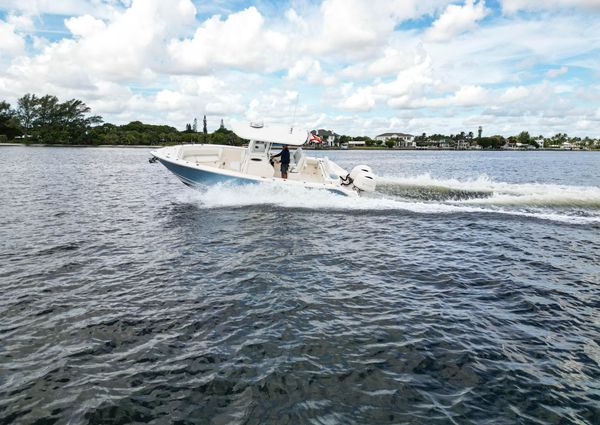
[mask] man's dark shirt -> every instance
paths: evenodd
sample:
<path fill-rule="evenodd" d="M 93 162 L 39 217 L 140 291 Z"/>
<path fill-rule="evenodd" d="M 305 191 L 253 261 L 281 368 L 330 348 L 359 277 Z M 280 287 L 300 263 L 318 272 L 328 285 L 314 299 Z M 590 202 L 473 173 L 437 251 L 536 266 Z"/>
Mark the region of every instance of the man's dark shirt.
<path fill-rule="evenodd" d="M 281 157 L 281 163 L 284 164 L 289 164 L 290 162 L 290 153 L 288 149 L 283 149 L 279 154 L 272 156 L 275 157 Z"/>

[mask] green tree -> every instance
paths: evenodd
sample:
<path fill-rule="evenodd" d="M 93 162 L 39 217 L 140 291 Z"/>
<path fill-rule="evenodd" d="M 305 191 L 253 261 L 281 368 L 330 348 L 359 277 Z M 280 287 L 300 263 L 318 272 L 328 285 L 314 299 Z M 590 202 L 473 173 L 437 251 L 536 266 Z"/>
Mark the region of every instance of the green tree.
<path fill-rule="evenodd" d="M 89 132 L 92 126 L 102 123 L 102 118 L 96 115 L 88 116 L 91 112 L 91 108 L 82 101 L 75 99 L 71 99 L 59 105 L 56 112 L 58 115 L 57 123 L 67 135 L 69 143 L 79 144 L 89 143 L 88 136 Z"/>
<path fill-rule="evenodd" d="M 526 145 L 533 144 L 535 143 L 533 139 L 531 138 L 530 134 L 526 131 L 522 131 L 516 138 L 519 143 Z"/>
<path fill-rule="evenodd" d="M 215 144 L 238 145 L 243 144 L 243 141 L 232 131 L 227 129 L 223 126 L 213 132 L 210 136 L 210 143 Z"/>
<path fill-rule="evenodd" d="M 478 140 L 478 144 L 484 148 L 485 149 L 500 149 L 506 142 L 506 141 L 503 136 L 496 135 L 494 136 L 486 137 L 482 137 Z"/>
<path fill-rule="evenodd" d="M 394 147 L 395 143 L 395 141 L 390 139 L 391 140 L 387 140 L 385 143 L 386 146 L 391 149 L 392 148 Z"/>
<path fill-rule="evenodd" d="M 348 142 L 353 139 L 350 136 L 346 135 L 341 135 L 339 139 L 339 143 L 342 144 L 348 143 Z"/>
<path fill-rule="evenodd" d="M 17 116 L 22 126 L 25 138 L 27 138 L 34 124 L 37 114 L 36 108 L 38 99 L 34 94 L 27 94 L 18 99 L 17 106 Z"/>
<path fill-rule="evenodd" d="M 0 101 L 0 135 L 5 136 L 6 140 L 12 140 L 17 136 L 21 134 L 20 124 L 15 111 L 11 108 L 10 104 L 4 101 Z"/>
<path fill-rule="evenodd" d="M 21 121 L 26 137 L 45 143 L 59 143 L 86 144 L 91 143 L 89 136 L 92 125 L 98 124 L 103 120 L 98 116 L 88 116 L 92 110 L 81 100 L 73 99 L 60 103 L 57 97 L 52 95 L 46 95 L 39 98 L 31 94 L 27 94 L 18 100 L 18 107 L 17 114 Z"/>

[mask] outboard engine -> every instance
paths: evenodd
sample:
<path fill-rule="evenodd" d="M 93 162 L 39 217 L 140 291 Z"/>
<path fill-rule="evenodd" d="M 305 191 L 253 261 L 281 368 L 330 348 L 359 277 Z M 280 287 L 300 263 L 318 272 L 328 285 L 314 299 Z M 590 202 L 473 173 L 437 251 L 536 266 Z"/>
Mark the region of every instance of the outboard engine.
<path fill-rule="evenodd" d="M 375 176 L 372 171 L 370 167 L 366 165 L 358 165 L 353 168 L 349 175 L 349 177 L 356 188 L 362 191 L 369 192 L 374 192 L 376 187 L 376 181 Z"/>

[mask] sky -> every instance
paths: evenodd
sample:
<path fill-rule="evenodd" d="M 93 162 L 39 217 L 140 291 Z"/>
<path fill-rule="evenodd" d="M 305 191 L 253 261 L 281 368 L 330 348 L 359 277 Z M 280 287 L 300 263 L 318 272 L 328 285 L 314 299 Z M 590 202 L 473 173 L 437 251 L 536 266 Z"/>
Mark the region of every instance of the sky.
<path fill-rule="evenodd" d="M 83 100 L 108 123 L 123 124 L 134 120 L 182 128 L 206 114 L 210 131 L 233 120 L 294 124 L 310 129 L 325 128 L 341 134 L 374 136 L 384 132 L 453 134 L 474 131 L 482 125 L 484 135 L 513 135 L 525 130 L 534 135 L 550 136 L 560 132 L 575 136 L 600 137 L 600 0 L 287 0 L 214 0 L 0 0 L 0 99 L 15 105 L 18 98 L 27 93 L 56 95 L 62 101 L 74 98 Z"/>

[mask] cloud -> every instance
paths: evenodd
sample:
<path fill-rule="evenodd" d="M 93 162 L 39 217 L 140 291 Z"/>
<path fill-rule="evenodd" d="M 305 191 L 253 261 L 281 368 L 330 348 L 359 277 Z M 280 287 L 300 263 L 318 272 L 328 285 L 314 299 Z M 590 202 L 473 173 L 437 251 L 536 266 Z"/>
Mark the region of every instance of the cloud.
<path fill-rule="evenodd" d="M 578 8 L 596 10 L 600 10 L 600 2 L 597 0 L 545 0 L 541 1 L 537 0 L 501 0 L 502 10 L 506 13 L 510 14 L 515 13 L 521 10 L 549 10 L 557 8 Z"/>
<path fill-rule="evenodd" d="M 0 9 L 21 13 L 30 16 L 40 16 L 46 14 L 69 16 L 89 14 L 98 17 L 109 18 L 122 6 L 117 2 L 110 0 L 8 0 L 0 0 Z M 128 4 L 122 4 L 128 6 Z"/>
<path fill-rule="evenodd" d="M 258 121 L 297 124 L 298 122 L 305 123 L 309 121 L 315 121 L 317 114 L 310 111 L 307 104 L 299 98 L 299 92 L 294 90 L 286 90 L 279 88 L 273 88 L 254 97 L 249 103 L 244 116 L 249 121 Z"/>
<path fill-rule="evenodd" d="M 0 60 L 5 56 L 15 56 L 24 52 L 25 48 L 25 38 L 17 32 L 17 26 L 9 17 L 8 21 L 4 21 L 0 20 Z"/>
<path fill-rule="evenodd" d="M 337 107 L 343 109 L 353 111 L 368 111 L 374 107 L 376 102 L 372 87 L 368 86 L 359 88 L 349 96 L 337 105 Z"/>
<path fill-rule="evenodd" d="M 315 43 L 314 47 L 315 51 L 329 52 L 338 49 L 358 49 L 373 45 L 379 41 L 383 35 L 393 30 L 394 22 L 392 11 L 385 7 L 377 7 L 377 0 L 373 3 L 359 0 L 326 0 L 321 4 L 322 22 L 322 32 L 318 39 L 322 40 L 321 45 Z"/>
<path fill-rule="evenodd" d="M 308 83 L 318 85 L 331 85 L 337 83 L 337 78 L 327 75 L 321 68 L 320 62 L 316 59 L 304 58 L 297 61 L 288 71 L 287 79 L 292 80 L 301 79 L 305 79 Z"/>
<path fill-rule="evenodd" d="M 67 19 L 64 22 L 67 28 L 74 36 L 79 37 L 90 37 L 106 29 L 106 25 L 104 21 L 95 18 L 90 15 L 82 15 L 84 16 L 75 17 Z"/>
<path fill-rule="evenodd" d="M 476 28 L 478 22 L 488 15 L 489 11 L 485 7 L 484 0 L 480 0 L 478 3 L 474 3 L 473 0 L 466 0 L 464 6 L 453 5 L 449 5 L 444 12 L 432 25 L 426 32 L 424 37 L 426 41 L 437 42 L 444 42 L 465 32 Z"/>
<path fill-rule="evenodd" d="M 393 99 L 389 104 L 394 107 L 411 106 L 404 101 L 419 98 L 426 90 L 434 88 L 440 84 L 433 76 L 432 58 L 428 55 L 415 56 L 415 61 L 413 65 L 397 73 L 394 80 L 387 82 L 380 82 L 375 85 L 375 91 L 384 98 Z"/>
<path fill-rule="evenodd" d="M 486 104 L 490 101 L 489 91 L 480 86 L 470 85 L 459 87 L 459 89 L 453 95 L 441 98 L 422 99 L 419 103 L 421 107 L 454 107 L 458 106 L 463 107 L 481 106 Z"/>
<path fill-rule="evenodd" d="M 448 0 L 325 0 L 320 5 L 318 12 L 313 12 L 301 17 L 295 12 L 288 17 L 300 31 L 293 31 L 293 46 L 300 52 L 310 55 L 328 55 L 336 58 L 369 59 L 377 52 L 381 46 L 386 46 L 395 31 L 395 27 L 404 20 L 411 19 L 416 19 L 424 15 L 434 13 L 442 5 L 448 4 Z"/>
<path fill-rule="evenodd" d="M 550 78 L 555 78 L 568 72 L 568 67 L 564 66 L 561 67 L 556 69 L 551 69 L 547 71 L 546 76 Z"/>
<path fill-rule="evenodd" d="M 22 80 L 40 80 L 68 87 L 88 86 L 96 81 L 144 80 L 150 79 L 165 66 L 161 60 L 166 56 L 163 39 L 171 37 L 193 22 L 195 9 L 190 0 L 180 0 L 167 4 L 159 0 L 135 0 L 130 7 L 107 22 L 87 15 L 66 19 L 65 24 L 75 38 L 73 39 L 64 38 L 57 42 L 46 45 L 38 56 L 25 56 L 16 60 L 9 68 L 7 72 Z"/>
<path fill-rule="evenodd" d="M 459 85 L 474 84 L 480 85 L 503 84 L 519 85 L 539 78 L 539 68 L 547 68 L 547 64 L 565 66 L 569 65 L 587 67 L 591 71 L 600 68 L 600 64 L 592 53 L 600 44 L 600 20 L 566 14 L 561 16 L 529 17 L 501 18 L 461 37 L 452 39 L 443 44 L 439 43 L 426 44 L 425 49 L 432 58 L 437 77 L 446 83 Z M 580 58 L 589 58 L 585 63 Z M 553 30 L 547 31 L 550 26 Z"/>
<path fill-rule="evenodd" d="M 598 126 L 600 87 L 590 79 L 600 72 L 597 51 L 600 45 L 600 24 L 592 2 L 557 0 L 547 2 L 503 1 L 516 10 L 530 10 L 542 3 L 550 8 L 573 6 L 558 13 L 492 14 L 483 1 L 417 0 L 323 0 L 318 3 L 301 1 L 282 7 L 277 2 L 239 9 L 239 3 L 225 1 L 210 10 L 222 10 L 222 16 L 200 17 L 192 0 L 177 0 L 169 3 L 158 0 L 95 0 L 52 2 L 48 0 L 0 0 L 6 18 L 0 19 L 0 97 L 12 102 L 26 92 L 57 94 L 62 99 L 81 98 L 108 121 L 120 123 L 135 119 L 182 126 L 205 113 L 217 124 L 221 117 L 291 122 L 296 108 L 296 121 L 311 126 L 324 126 L 350 134 L 373 134 L 388 130 L 457 132 L 481 121 L 491 133 L 524 128 L 533 133 L 549 131 L 591 131 Z M 45 34 L 46 13 L 64 13 L 67 34 Z M 554 79 L 576 70 L 578 79 Z M 437 17 L 428 29 L 421 26 L 432 17 Z M 568 127 L 580 123 L 579 130 Z M 35 18 L 27 13 L 41 13 Z"/>
<path fill-rule="evenodd" d="M 530 90 L 522 86 L 517 87 L 509 87 L 500 97 L 500 101 L 508 103 L 521 100 L 527 98 L 530 94 Z"/>
<path fill-rule="evenodd" d="M 395 75 L 399 72 L 409 68 L 419 59 L 417 58 L 425 53 L 421 45 L 411 51 L 407 48 L 401 49 L 387 45 L 380 56 L 376 56 L 372 60 L 353 64 L 345 68 L 341 72 L 342 76 L 353 79 L 359 79 Z"/>
<path fill-rule="evenodd" d="M 255 7 L 250 7 L 242 11 L 230 15 L 223 21 L 219 15 L 214 16 L 203 23 L 195 32 L 191 39 L 177 40 L 170 41 L 168 48 L 169 55 L 173 63 L 172 69 L 176 72 L 199 73 L 208 73 L 215 69 L 229 67 L 250 70 L 275 70 L 284 68 L 285 64 L 279 60 L 281 55 L 286 49 L 288 42 L 287 38 L 284 34 L 269 30 L 265 23 L 265 19 Z"/>

